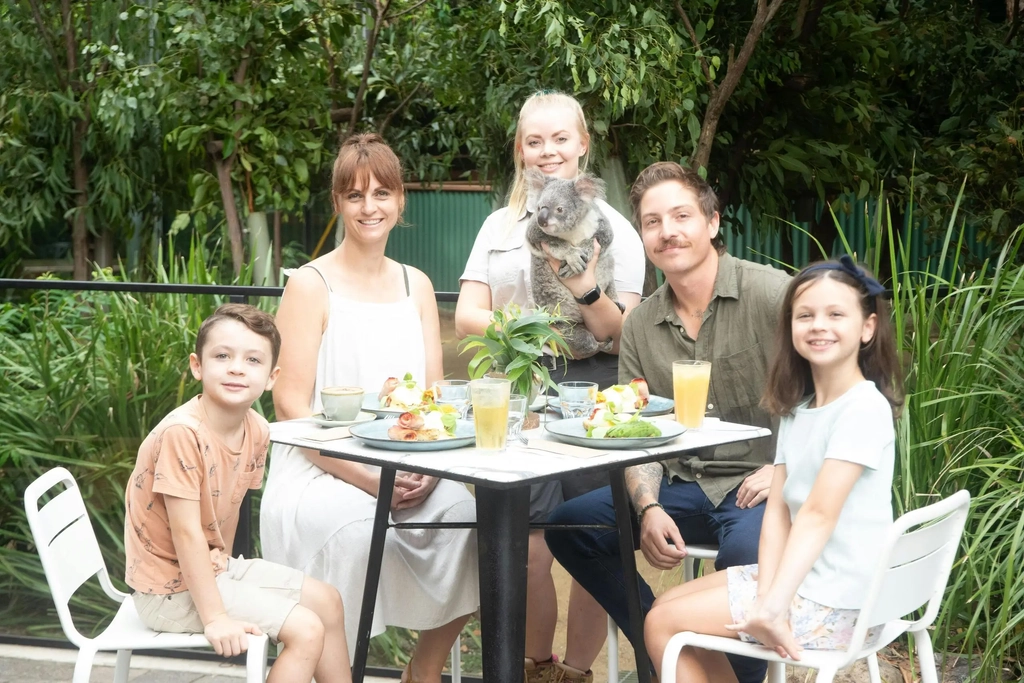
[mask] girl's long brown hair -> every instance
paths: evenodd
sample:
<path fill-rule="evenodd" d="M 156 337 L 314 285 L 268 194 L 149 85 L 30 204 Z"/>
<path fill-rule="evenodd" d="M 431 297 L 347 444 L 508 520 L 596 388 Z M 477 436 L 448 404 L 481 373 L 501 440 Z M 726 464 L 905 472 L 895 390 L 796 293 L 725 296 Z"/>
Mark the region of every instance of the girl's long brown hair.
<path fill-rule="evenodd" d="M 872 381 L 892 406 L 894 416 L 898 416 L 902 404 L 902 374 L 898 360 L 889 304 L 881 295 L 869 295 L 862 283 L 848 273 L 840 269 L 811 268 L 819 263 L 806 267 L 793 278 L 785 294 L 776 333 L 776 350 L 774 360 L 770 368 L 761 406 L 775 416 L 789 415 L 797 404 L 815 391 L 808 361 L 797 353 L 792 341 L 792 319 L 794 299 L 808 284 L 819 279 L 830 278 L 849 286 L 858 292 L 863 316 L 867 318 L 873 313 L 877 314 L 877 322 L 873 338 L 861 347 L 858 357 L 858 365 L 865 378 Z"/>

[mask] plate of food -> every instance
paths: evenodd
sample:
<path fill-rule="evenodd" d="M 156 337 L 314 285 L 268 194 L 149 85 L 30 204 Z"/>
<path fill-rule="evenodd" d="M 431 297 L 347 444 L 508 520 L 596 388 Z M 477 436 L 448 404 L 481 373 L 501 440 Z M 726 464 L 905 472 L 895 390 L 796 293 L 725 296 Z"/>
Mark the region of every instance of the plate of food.
<path fill-rule="evenodd" d="M 378 396 L 366 395 L 363 400 L 362 411 L 370 412 L 380 417 L 396 417 L 410 410 L 434 403 L 434 394 L 429 388 L 425 388 L 412 378 L 411 373 L 406 373 L 402 380 L 393 377 L 386 380 Z"/>
<path fill-rule="evenodd" d="M 316 413 L 310 417 L 311 420 L 322 427 L 328 428 L 348 426 L 364 422 L 373 421 L 377 416 L 371 412 L 360 411 L 353 420 L 331 420 L 327 418 L 321 413 Z"/>
<path fill-rule="evenodd" d="M 675 439 L 687 430 L 684 426 L 674 421 L 662 420 L 655 421 L 644 419 L 640 413 L 616 413 L 596 407 L 589 417 L 552 421 L 545 424 L 547 431 L 560 441 L 584 447 L 608 449 L 641 449 L 665 444 Z"/>
<path fill-rule="evenodd" d="M 452 406 L 431 404 L 402 413 L 397 420 L 385 420 L 361 423 L 350 427 L 350 434 L 369 446 L 383 449 L 409 452 L 446 450 L 471 445 L 475 442 L 475 431 L 472 421 L 457 419 L 458 411 Z"/>
<path fill-rule="evenodd" d="M 629 384 L 621 385 L 614 385 L 597 392 L 596 407 L 608 409 L 616 413 L 634 413 L 639 411 L 642 415 L 648 417 L 666 414 L 672 412 L 675 402 L 671 399 L 654 395 L 650 395 L 646 381 L 641 378 L 635 378 Z M 556 411 L 561 411 L 559 397 L 555 396 L 548 399 L 548 407 Z"/>

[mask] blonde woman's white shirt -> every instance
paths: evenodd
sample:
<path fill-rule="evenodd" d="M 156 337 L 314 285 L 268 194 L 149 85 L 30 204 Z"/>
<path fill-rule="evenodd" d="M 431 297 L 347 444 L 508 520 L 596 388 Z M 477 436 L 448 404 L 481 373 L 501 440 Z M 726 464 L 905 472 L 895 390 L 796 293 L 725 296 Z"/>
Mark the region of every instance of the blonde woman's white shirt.
<path fill-rule="evenodd" d="M 809 408 L 813 396 L 796 407 L 791 415 L 781 418 L 775 465 L 786 465 L 786 478 L 782 495 L 793 520 L 807 499 L 826 458 L 861 464 L 864 468 L 844 503 L 835 529 L 797 592 L 802 597 L 832 608 L 861 609 L 874 568 L 879 543 L 893 522 L 891 492 L 895 454 L 895 432 L 890 404 L 870 380 L 855 385 L 839 398 L 820 408 Z"/>
<path fill-rule="evenodd" d="M 507 218 L 509 208 L 505 207 L 491 214 L 481 227 L 460 280 L 482 282 L 490 287 L 492 309 L 497 310 L 512 302 L 526 308 L 534 307 L 530 278 L 531 256 L 525 237 L 531 211 L 529 207 L 510 230 Z M 619 293 L 626 292 L 641 295 L 645 276 L 645 261 L 642 241 L 630 222 L 603 200 L 597 200 L 597 204 L 611 225 L 614 236 L 609 251 L 614 258 L 614 272 L 616 289 Z"/>

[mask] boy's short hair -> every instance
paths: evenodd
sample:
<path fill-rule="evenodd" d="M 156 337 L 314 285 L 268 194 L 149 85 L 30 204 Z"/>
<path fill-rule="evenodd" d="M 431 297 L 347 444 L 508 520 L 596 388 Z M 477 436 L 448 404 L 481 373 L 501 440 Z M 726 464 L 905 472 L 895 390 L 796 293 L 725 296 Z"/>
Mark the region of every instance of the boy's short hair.
<path fill-rule="evenodd" d="M 218 322 L 225 320 L 236 320 L 258 335 L 263 337 L 270 342 L 272 350 L 272 360 L 271 367 L 276 366 L 281 346 L 281 337 L 275 324 L 273 316 L 248 304 L 228 303 L 218 307 L 213 314 L 208 317 L 201 323 L 196 340 L 195 353 L 202 360 L 202 351 L 211 330 Z"/>
<path fill-rule="evenodd" d="M 635 225 L 640 229 L 640 203 L 645 193 L 653 187 L 662 183 L 672 181 L 678 182 L 695 194 L 698 201 L 699 208 L 705 219 L 710 220 L 719 209 L 719 200 L 712 186 L 696 172 L 675 162 L 656 162 L 640 172 L 633 184 L 629 196 Z M 721 231 L 710 242 L 721 253 L 725 248 Z"/>

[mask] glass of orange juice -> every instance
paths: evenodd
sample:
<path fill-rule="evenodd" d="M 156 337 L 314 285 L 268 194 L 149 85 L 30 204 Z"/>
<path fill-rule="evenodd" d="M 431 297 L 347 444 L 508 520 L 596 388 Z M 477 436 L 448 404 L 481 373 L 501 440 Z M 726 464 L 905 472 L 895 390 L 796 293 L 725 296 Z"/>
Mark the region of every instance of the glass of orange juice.
<path fill-rule="evenodd" d="M 474 416 L 476 443 L 476 447 L 481 450 L 493 452 L 505 450 L 507 436 L 511 381 L 507 379 L 493 378 L 482 378 L 470 382 L 470 390 Z"/>
<path fill-rule="evenodd" d="M 673 386 L 676 418 L 679 423 L 688 428 L 696 429 L 701 427 L 705 414 L 711 369 L 711 361 L 689 360 L 673 361 Z"/>

